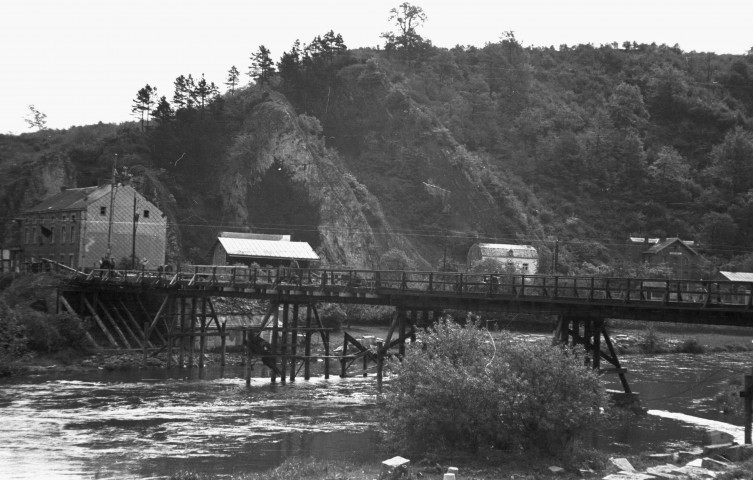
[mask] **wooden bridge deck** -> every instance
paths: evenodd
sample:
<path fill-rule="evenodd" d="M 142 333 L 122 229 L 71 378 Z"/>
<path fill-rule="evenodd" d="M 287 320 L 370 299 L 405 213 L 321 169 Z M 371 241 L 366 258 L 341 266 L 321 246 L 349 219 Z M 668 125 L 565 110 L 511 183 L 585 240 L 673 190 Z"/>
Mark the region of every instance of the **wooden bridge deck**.
<path fill-rule="evenodd" d="M 68 288 L 72 290 L 86 290 L 166 293 L 176 297 L 188 296 L 244 297 L 292 303 L 326 302 L 389 305 L 412 310 L 456 310 L 554 314 L 573 317 L 608 318 L 745 326 L 753 326 L 753 283 L 728 281 L 531 275 L 479 274 L 436 272 L 331 269 L 254 268 L 214 266 L 195 266 L 188 270 L 169 273 L 147 270 L 95 270 L 87 274 L 74 274 Z"/>

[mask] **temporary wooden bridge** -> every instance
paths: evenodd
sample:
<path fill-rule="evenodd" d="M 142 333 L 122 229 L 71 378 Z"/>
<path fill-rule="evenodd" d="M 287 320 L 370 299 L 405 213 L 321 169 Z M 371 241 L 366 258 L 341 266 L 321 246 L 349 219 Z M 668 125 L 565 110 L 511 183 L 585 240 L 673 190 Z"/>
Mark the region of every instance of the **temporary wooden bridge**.
<path fill-rule="evenodd" d="M 258 358 L 269 368 L 272 382 L 294 380 L 302 368 L 306 379 L 310 378 L 312 362 L 323 363 L 325 378 L 330 375 L 330 360 L 340 362 L 340 376 L 346 376 L 349 367 L 362 361 L 364 376 L 370 363 L 376 364 L 376 372 L 380 385 L 383 359 L 393 349 L 403 356 L 407 340 L 415 338 L 417 328 L 430 325 L 445 310 L 557 315 L 556 341 L 585 347 L 587 363 L 596 369 L 618 373 L 626 394 L 631 391 L 605 325 L 606 318 L 742 326 L 753 326 L 752 282 L 528 275 L 515 275 L 339 269 L 307 269 L 194 266 L 187 270 L 171 273 L 159 271 L 95 270 L 88 273 L 72 272 L 70 283 L 59 291 L 60 305 L 69 311 L 92 318 L 112 348 L 141 348 L 146 362 L 148 351 L 166 350 L 169 367 L 177 349 L 177 366 L 194 365 L 195 338 L 199 340 L 198 366 L 202 368 L 207 337 L 220 336 L 223 365 L 228 326 L 219 319 L 224 315 L 248 315 L 247 311 L 218 312 L 216 302 L 239 298 L 265 301 L 268 307 L 259 325 L 241 327 L 249 363 Z M 386 340 L 374 346 L 365 345 L 345 332 L 341 353 L 333 351 L 329 329 L 325 328 L 316 309 L 320 303 L 384 305 L 396 308 Z M 317 336 L 320 340 L 320 351 L 312 354 L 312 341 Z M 602 360 L 612 365 L 607 369 L 602 368 Z"/>

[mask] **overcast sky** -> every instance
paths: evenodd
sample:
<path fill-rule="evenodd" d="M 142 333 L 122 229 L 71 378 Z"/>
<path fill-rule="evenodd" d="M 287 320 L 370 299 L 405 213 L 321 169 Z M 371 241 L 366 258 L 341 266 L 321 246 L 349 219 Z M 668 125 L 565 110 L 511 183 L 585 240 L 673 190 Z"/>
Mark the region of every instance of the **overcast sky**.
<path fill-rule="evenodd" d="M 4 0 L 0 1 L 0 133 L 21 133 L 31 131 L 25 121 L 31 103 L 47 115 L 48 127 L 59 128 L 103 122 L 120 122 L 133 119 L 129 110 L 138 90 L 147 83 L 158 88 L 158 94 L 172 99 L 174 79 L 180 75 L 205 76 L 223 89 L 228 69 L 235 64 L 248 82 L 249 57 L 262 44 L 269 48 L 275 61 L 298 39 L 304 44 L 332 29 L 342 35 L 348 48 L 383 45 L 380 33 L 396 29 L 388 20 L 390 9 L 401 3 L 397 0 Z M 438 46 L 475 45 L 498 41 L 503 32 L 512 30 L 524 46 L 576 45 L 581 43 L 604 44 L 628 40 L 640 43 L 677 44 L 684 50 L 742 54 L 753 46 L 753 0 L 513 0 L 417 0 L 411 3 L 422 7 L 429 19 L 418 32 Z"/>

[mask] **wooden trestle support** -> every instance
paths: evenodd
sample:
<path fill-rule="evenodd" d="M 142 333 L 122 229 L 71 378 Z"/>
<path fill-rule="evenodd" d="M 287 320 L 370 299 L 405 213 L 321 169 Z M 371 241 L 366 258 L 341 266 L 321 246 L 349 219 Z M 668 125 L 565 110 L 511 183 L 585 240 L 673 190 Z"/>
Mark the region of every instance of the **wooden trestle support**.
<path fill-rule="evenodd" d="M 224 315 L 251 316 L 251 312 L 237 306 L 234 312 L 218 312 L 210 295 L 189 296 L 168 294 L 156 301 L 147 302 L 138 294 L 106 294 L 80 291 L 74 294 L 58 294 L 58 309 L 77 314 L 91 321 L 94 336 L 87 331 L 87 339 L 96 348 L 105 348 L 143 351 L 143 365 L 148 365 L 148 356 L 166 352 L 166 368 L 204 368 L 208 337 L 220 337 L 220 367 L 226 366 L 226 350 L 229 327 L 219 318 Z M 315 303 L 270 302 L 260 324 L 234 327 L 236 331 L 240 330 L 244 347 L 243 361 L 246 384 L 250 384 L 252 366 L 257 358 L 268 369 L 271 382 L 294 381 L 303 368 L 303 376 L 307 380 L 311 377 L 312 365 L 322 361 L 324 378 L 329 378 L 331 361 L 340 362 L 340 376 L 345 377 L 354 365 L 361 368 L 360 372 L 365 378 L 371 370 L 376 376 L 378 387 L 381 392 L 384 359 L 395 347 L 400 358 L 404 355 L 406 342 L 415 342 L 417 328 L 429 326 L 439 315 L 438 311 L 413 310 L 397 307 L 393 315 L 386 339 L 367 346 L 344 331 L 342 349 L 338 354 L 333 348 L 330 339 L 331 329 L 325 327 L 319 316 Z M 156 313 L 150 313 L 147 304 L 157 308 Z M 319 341 L 315 352 L 313 340 L 317 335 Z M 303 308 L 306 312 L 304 318 L 300 318 Z M 140 326 L 137 319 L 145 319 Z"/>
<path fill-rule="evenodd" d="M 601 374 L 618 374 L 623 391 L 609 391 L 616 402 L 632 406 L 638 403 L 638 395 L 632 391 L 626 377 L 627 370 L 622 367 L 606 327 L 606 320 L 601 318 L 559 315 L 554 335 L 554 342 L 565 345 L 576 346 L 581 345 L 584 349 L 584 364 L 590 366 Z M 612 365 L 607 368 L 602 368 L 601 359 Z M 602 349 L 602 339 L 606 350 Z"/>

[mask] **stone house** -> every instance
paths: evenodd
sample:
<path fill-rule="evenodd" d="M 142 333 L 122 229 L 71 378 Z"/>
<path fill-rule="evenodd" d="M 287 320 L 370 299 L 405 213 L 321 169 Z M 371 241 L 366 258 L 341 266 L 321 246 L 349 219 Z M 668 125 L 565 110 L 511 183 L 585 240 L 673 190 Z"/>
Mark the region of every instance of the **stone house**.
<path fill-rule="evenodd" d="M 666 264 L 671 269 L 673 277 L 683 279 L 700 279 L 708 276 L 706 260 L 695 248 L 695 242 L 681 239 L 677 237 L 661 238 L 637 237 L 629 237 L 629 248 L 634 259 L 642 261 L 652 265 Z"/>
<path fill-rule="evenodd" d="M 500 244 L 484 243 L 478 243 L 471 246 L 467 255 L 467 267 L 469 270 L 479 263 L 488 259 L 492 259 L 500 264 L 500 269 L 514 269 L 516 273 L 529 274 L 536 274 L 538 270 L 538 266 L 539 256 L 537 251 L 533 246 L 529 245 Z"/>
<path fill-rule="evenodd" d="M 17 219 L 20 235 L 18 248 L 15 252 L 19 264 L 33 265 L 44 259 L 52 260 L 76 269 L 99 268 L 101 259 L 109 253 L 116 264 L 124 259 L 131 262 L 135 259 L 138 266 L 144 265 L 148 268 L 156 268 L 165 262 L 167 220 L 163 212 L 129 185 L 108 185 L 66 189 L 23 211 Z"/>

